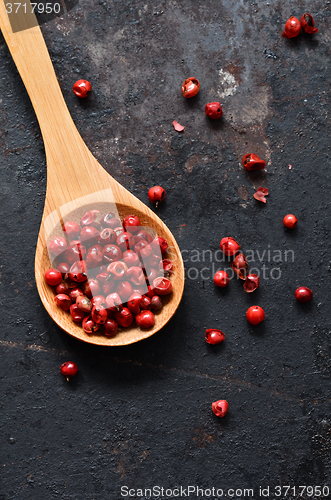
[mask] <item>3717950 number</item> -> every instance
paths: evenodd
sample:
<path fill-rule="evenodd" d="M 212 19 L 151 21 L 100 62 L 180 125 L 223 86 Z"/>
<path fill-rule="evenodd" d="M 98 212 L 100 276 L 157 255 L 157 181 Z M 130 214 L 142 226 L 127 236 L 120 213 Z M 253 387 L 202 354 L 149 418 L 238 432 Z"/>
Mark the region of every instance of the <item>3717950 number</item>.
<path fill-rule="evenodd" d="M 276 486 L 274 489 L 274 495 L 277 497 L 284 497 L 292 495 L 298 495 L 298 497 L 306 498 L 307 497 L 313 497 L 329 498 L 330 493 L 330 489 L 327 485 L 321 486 L 289 486 Z"/>
<path fill-rule="evenodd" d="M 20 9 L 25 13 L 51 14 L 53 13 L 58 14 L 60 13 L 61 7 L 60 3 L 57 2 L 53 3 L 49 2 L 44 4 L 45 3 L 20 3 L 15 2 L 11 3 L 6 3 L 6 10 L 7 14 L 14 14 L 18 13 Z"/>

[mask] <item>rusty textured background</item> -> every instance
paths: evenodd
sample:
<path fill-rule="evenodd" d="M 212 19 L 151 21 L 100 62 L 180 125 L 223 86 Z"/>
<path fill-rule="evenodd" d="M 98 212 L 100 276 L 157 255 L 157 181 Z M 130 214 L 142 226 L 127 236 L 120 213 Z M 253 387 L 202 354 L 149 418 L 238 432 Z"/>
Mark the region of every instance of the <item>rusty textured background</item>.
<path fill-rule="evenodd" d="M 168 326 L 150 339 L 130 347 L 102 349 L 73 340 L 55 326 L 41 305 L 34 282 L 34 253 L 45 193 L 46 171 L 43 143 L 34 111 L 4 41 L 0 35 L 0 231 L 1 375 L 0 500 L 60 499 L 119 500 L 122 484 L 135 488 L 196 484 L 201 487 L 246 488 L 281 485 L 331 485 L 331 456 L 330 193 L 330 1 L 290 1 L 205 0 L 163 1 L 81 0 L 68 12 L 41 26 L 62 89 L 71 114 L 89 148 L 108 172 L 146 204 L 148 187 L 161 183 L 168 195 L 158 211 L 190 258 L 186 264 L 188 276 L 182 304 Z M 253 250 L 265 255 L 255 266 L 280 267 L 282 277 L 272 280 L 267 273 L 256 293 L 247 295 L 235 279 L 225 291 L 215 289 L 211 280 L 212 264 L 219 267 L 215 254 L 222 236 L 234 236 L 242 245 L 243 251 Z M 306 9 L 313 14 L 320 33 L 286 41 L 280 36 L 289 15 L 300 17 Z M 266 171 L 249 175 L 240 165 L 242 154 L 254 151 L 267 160 Z M 265 308 L 266 322 L 257 328 L 248 326 L 245 317 L 245 310 L 256 302 Z M 198 97 L 187 101 L 180 93 L 181 82 L 190 75 L 202 82 Z M 86 101 L 78 100 L 70 89 L 77 78 L 90 79 L 94 90 Z M 227 334 L 225 343 L 214 348 L 204 342 L 204 329 L 217 326 Z M 58 366 L 68 358 L 78 363 L 79 375 L 68 384 L 59 374 Z M 220 121 L 210 122 L 204 114 L 204 104 L 218 99 L 225 113 Z M 294 289 L 303 284 L 314 289 L 314 301 L 303 306 L 294 300 Z M 225 419 L 217 419 L 211 412 L 211 401 L 226 398 L 231 406 Z M 286 213 L 295 213 L 300 221 L 294 231 L 283 230 L 282 219 Z M 271 191 L 265 206 L 253 199 L 254 188 L 262 185 Z M 214 262 L 204 261 L 194 262 L 195 251 L 212 250 Z M 186 127 L 182 135 L 175 132 L 171 124 L 174 119 Z M 282 252 L 282 263 L 271 262 L 275 249 Z M 294 250 L 295 259 L 285 262 L 284 250 Z"/>

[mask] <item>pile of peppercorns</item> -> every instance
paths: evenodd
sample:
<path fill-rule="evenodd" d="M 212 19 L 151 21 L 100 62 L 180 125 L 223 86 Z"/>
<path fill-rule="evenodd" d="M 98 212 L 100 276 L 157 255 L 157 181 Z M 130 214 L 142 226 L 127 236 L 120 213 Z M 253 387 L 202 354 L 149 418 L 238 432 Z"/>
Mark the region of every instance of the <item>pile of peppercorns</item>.
<path fill-rule="evenodd" d="M 45 282 L 55 288 L 55 301 L 62 310 L 69 311 L 73 322 L 81 323 L 85 333 L 91 334 L 102 331 L 108 337 L 115 336 L 119 327 L 129 327 L 135 319 L 137 326 L 147 329 L 153 327 L 155 320 L 154 313 L 162 308 L 161 296 L 172 293 L 172 284 L 169 278 L 173 270 L 173 263 L 164 256 L 169 246 L 163 237 L 154 237 L 141 226 L 139 218 L 135 215 L 127 215 L 122 222 L 112 213 L 105 214 L 97 222 L 98 210 L 90 210 L 81 217 L 79 224 L 72 220 L 66 222 L 63 227 L 64 237 L 56 237 L 48 243 L 48 249 L 57 267 L 49 269 L 45 272 Z"/>

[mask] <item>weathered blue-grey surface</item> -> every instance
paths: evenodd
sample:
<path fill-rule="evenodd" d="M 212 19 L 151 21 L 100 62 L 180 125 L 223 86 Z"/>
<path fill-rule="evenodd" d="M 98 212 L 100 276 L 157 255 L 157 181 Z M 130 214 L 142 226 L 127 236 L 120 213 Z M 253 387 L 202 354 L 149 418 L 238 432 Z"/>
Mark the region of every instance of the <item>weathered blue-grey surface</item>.
<path fill-rule="evenodd" d="M 198 485 L 202 488 L 254 488 L 257 499 L 259 485 L 271 487 L 270 498 L 276 498 L 274 485 L 331 485 L 331 365 L 330 284 L 331 262 L 330 237 L 330 2 L 254 2 L 231 0 L 134 2 L 81 0 L 71 11 L 41 26 L 68 106 L 86 144 L 108 172 L 146 204 L 148 187 L 160 183 L 168 194 L 158 213 L 176 236 L 186 262 L 187 281 L 182 303 L 167 327 L 148 340 L 125 348 L 97 348 L 73 340 L 54 325 L 42 306 L 34 283 L 34 254 L 45 194 L 46 170 L 43 144 L 35 114 L 5 43 L 0 36 L 0 190 L 1 411 L 1 500 L 77 499 L 120 500 L 122 486 L 141 488 Z M 233 235 L 262 274 L 260 289 L 249 296 L 236 279 L 224 290 L 215 289 L 211 277 L 215 268 L 228 265 L 217 261 L 220 238 Z M 313 14 L 320 33 L 291 40 L 280 38 L 285 22 L 291 14 L 300 18 L 306 8 Z M 241 165 L 241 157 L 254 151 L 267 161 L 266 171 L 249 175 Z M 267 319 L 260 327 L 250 327 L 244 318 L 247 307 L 257 303 L 265 309 Z M 181 82 L 190 75 L 202 82 L 198 97 L 187 101 L 180 93 Z M 94 90 L 87 100 L 78 100 L 70 89 L 77 78 L 90 79 Z M 220 99 L 225 114 L 219 122 L 209 122 L 204 113 L 204 104 Z M 204 332 L 209 326 L 224 330 L 227 341 L 213 348 L 204 342 Z M 79 375 L 68 384 L 58 371 L 59 365 L 70 358 L 79 365 Z M 314 300 L 304 306 L 295 302 L 294 291 L 300 284 L 314 289 Z M 217 419 L 211 411 L 211 401 L 226 398 L 231 406 L 225 419 Z M 295 213 L 300 221 L 295 231 L 284 230 L 282 220 L 287 213 Z M 253 192 L 261 185 L 271 190 L 265 206 L 253 199 Z M 171 123 L 175 119 L 186 127 L 182 135 L 174 131 Z M 285 498 L 309 498 L 291 490 Z"/>

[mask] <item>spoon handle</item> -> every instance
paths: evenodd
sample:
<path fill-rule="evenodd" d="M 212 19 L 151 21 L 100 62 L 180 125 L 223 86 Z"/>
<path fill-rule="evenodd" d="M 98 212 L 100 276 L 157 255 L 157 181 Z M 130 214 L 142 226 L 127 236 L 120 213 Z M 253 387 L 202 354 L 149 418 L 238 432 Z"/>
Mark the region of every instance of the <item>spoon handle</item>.
<path fill-rule="evenodd" d="M 69 138 L 81 146 L 82 140 L 73 122 L 59 86 L 47 48 L 35 15 L 31 13 L 32 9 L 29 0 L 25 0 L 27 13 L 25 13 L 21 4 L 17 14 L 7 14 L 5 5 L 7 0 L 0 0 L 0 28 L 31 100 L 40 126 L 45 146 L 47 157 L 51 156 L 55 149 L 62 148 Z M 17 9 L 13 0 L 12 4 L 13 9 Z M 16 31 L 21 26 L 22 30 Z"/>
<path fill-rule="evenodd" d="M 6 0 L 0 0 L 0 27 L 6 42 L 29 95 L 39 122 L 45 146 L 47 165 L 47 188 L 44 215 L 53 211 L 56 207 L 78 198 L 100 190 L 112 187 L 115 193 L 119 188 L 125 191 L 99 164 L 87 147 L 76 128 L 65 102 L 43 37 L 35 16 L 31 11 L 25 15 L 23 8 L 19 8 L 18 13 L 9 19 L 5 6 Z M 32 10 L 29 0 L 25 0 L 27 11 Z"/>

